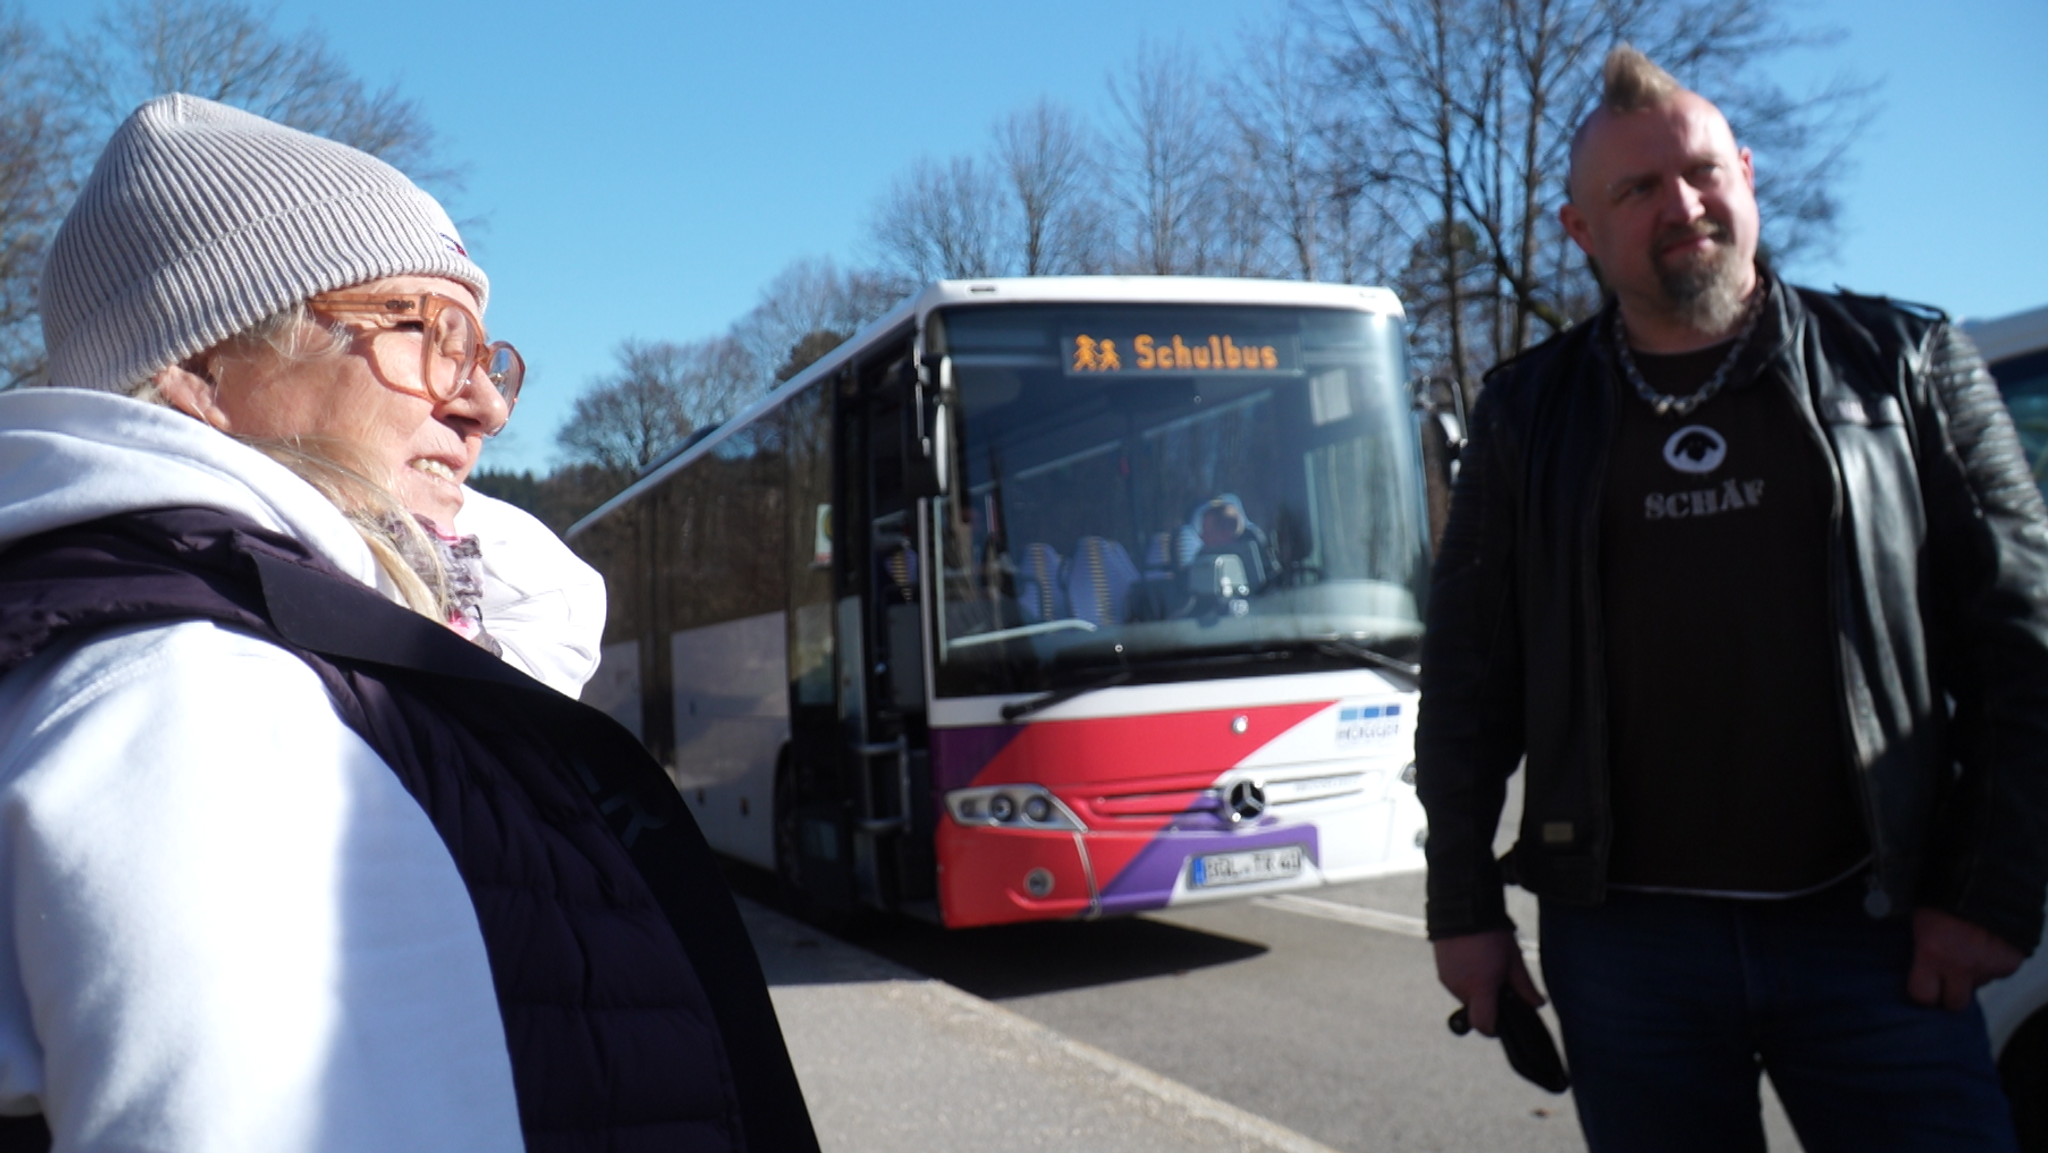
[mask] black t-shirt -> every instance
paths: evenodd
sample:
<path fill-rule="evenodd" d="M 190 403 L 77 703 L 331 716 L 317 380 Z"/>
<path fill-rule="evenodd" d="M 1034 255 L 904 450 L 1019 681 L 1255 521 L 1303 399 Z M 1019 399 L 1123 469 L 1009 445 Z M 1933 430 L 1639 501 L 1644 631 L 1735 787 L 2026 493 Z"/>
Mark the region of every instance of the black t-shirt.
<path fill-rule="evenodd" d="M 1601 574 L 1607 666 L 1613 831 L 1609 878 L 1616 885 L 1742 893 L 1792 893 L 1838 877 L 1867 855 L 1839 714 L 1827 580 L 1831 487 L 1825 459 L 1782 386 L 1741 377 L 1689 415 L 1661 417 L 1624 384 L 1618 433 L 1609 463 L 1601 521 Z M 1663 394 L 1695 393 L 1729 353 L 1727 344 L 1693 353 L 1665 356 L 1634 353 L 1645 382 Z"/>

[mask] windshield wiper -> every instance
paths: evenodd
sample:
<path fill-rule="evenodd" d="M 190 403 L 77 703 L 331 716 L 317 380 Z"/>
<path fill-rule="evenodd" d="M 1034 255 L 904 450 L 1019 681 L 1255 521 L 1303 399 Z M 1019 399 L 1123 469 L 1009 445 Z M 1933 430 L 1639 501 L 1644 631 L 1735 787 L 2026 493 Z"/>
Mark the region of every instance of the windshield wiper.
<path fill-rule="evenodd" d="M 1060 688 L 1023 701 L 1011 702 L 1000 709 L 1003 720 L 1013 722 L 1031 714 L 1086 694 L 1127 683 L 1132 678 L 1132 671 L 1127 667 L 1100 678 Z"/>
<path fill-rule="evenodd" d="M 1253 650 L 1209 654 L 1197 656 L 1146 661 L 1126 665 L 1112 672 L 1055 689 L 1038 696 L 1004 705 L 1000 714 L 1005 721 L 1014 721 L 1083 695 L 1130 682 L 1138 672 L 1171 669 L 1182 669 L 1290 659 L 1292 653 L 1276 650 Z"/>
<path fill-rule="evenodd" d="M 1420 690 L 1420 665 L 1403 661 L 1378 651 L 1355 639 L 1344 637 L 1324 637 L 1313 640 L 1314 649 L 1326 655 L 1352 659 L 1384 672 L 1391 673 L 1405 681 L 1410 689 Z"/>

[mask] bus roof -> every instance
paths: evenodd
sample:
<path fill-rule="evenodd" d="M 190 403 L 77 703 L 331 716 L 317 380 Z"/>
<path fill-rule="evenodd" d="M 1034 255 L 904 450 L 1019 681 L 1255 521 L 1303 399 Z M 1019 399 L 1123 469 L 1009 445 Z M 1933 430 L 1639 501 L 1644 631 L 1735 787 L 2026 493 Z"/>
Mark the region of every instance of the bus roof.
<path fill-rule="evenodd" d="M 2001 317 L 1967 321 L 1962 326 L 1970 335 L 1987 362 L 1999 361 L 2011 356 L 2048 348 L 2048 305 Z"/>
<path fill-rule="evenodd" d="M 1277 305 L 1348 308 L 1401 318 L 1403 310 L 1395 294 L 1386 288 L 1274 280 L 1155 276 L 1080 276 L 1064 277 L 945 280 L 934 283 L 914 298 L 913 305 L 920 321 L 934 307 L 966 303 L 1178 303 L 1226 305 Z"/>
<path fill-rule="evenodd" d="M 1311 307 L 1349 309 L 1401 319 L 1405 314 L 1397 296 L 1387 288 L 1275 280 L 1162 276 L 1076 276 L 1072 277 L 1000 278 L 937 281 L 903 301 L 789 380 L 716 427 L 687 438 L 681 447 L 653 463 L 628 487 L 573 524 L 565 535 L 569 539 L 709 452 L 730 436 L 819 380 L 829 376 L 879 336 L 897 329 L 913 317 L 921 330 L 929 313 L 938 307 L 1046 303 L 1149 303 Z"/>

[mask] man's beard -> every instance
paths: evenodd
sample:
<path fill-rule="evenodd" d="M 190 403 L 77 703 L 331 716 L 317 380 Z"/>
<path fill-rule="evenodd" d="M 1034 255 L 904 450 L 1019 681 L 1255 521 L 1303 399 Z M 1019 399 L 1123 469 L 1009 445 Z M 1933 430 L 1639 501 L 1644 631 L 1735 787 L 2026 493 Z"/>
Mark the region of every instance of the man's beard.
<path fill-rule="evenodd" d="M 1659 235 L 1653 245 L 1653 263 L 1670 317 L 1693 331 L 1717 335 L 1731 330 L 1744 313 L 1746 298 L 1742 291 L 1745 270 L 1732 241 L 1731 231 L 1718 221 L 1703 220 L 1695 224 L 1674 229 Z M 1712 237 L 1716 243 L 1710 252 L 1669 265 L 1655 256 L 1669 245 L 1698 236 Z"/>

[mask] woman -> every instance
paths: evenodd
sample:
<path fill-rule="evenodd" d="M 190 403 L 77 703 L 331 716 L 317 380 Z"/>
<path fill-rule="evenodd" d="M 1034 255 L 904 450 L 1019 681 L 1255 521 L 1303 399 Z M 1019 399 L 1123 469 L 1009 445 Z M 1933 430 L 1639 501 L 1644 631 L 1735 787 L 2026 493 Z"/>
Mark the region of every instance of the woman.
<path fill-rule="evenodd" d="M 483 335 L 488 284 L 439 206 L 396 171 L 364 154 L 204 100 L 172 95 L 144 105 L 114 134 L 54 243 L 40 293 L 52 387 L 0 396 L 0 943 L 0 1114 L 25 1118 L 0 1135 L 85 1149 L 815 1149 L 753 953 L 699 836 L 659 770 L 619 728 L 499 661 L 479 599 L 476 549 L 453 531 L 479 441 L 504 425 L 520 379 L 516 354 Z"/>

